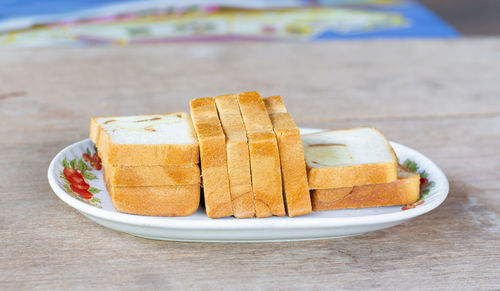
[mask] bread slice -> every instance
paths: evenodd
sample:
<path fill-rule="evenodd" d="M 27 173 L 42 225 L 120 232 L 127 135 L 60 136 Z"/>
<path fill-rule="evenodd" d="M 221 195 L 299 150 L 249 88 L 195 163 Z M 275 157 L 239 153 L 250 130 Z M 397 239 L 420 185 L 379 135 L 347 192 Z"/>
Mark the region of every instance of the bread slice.
<path fill-rule="evenodd" d="M 281 164 L 281 169 L 287 212 L 290 217 L 298 216 L 308 214 L 312 212 L 310 196 L 302 144 L 299 130 L 291 116 L 287 112 L 281 96 L 271 96 L 263 99 L 270 117 L 277 139 Z"/>
<path fill-rule="evenodd" d="M 175 165 L 161 166 L 112 166 L 104 160 L 102 162 L 103 169 L 107 174 L 110 184 L 114 186 L 153 186 L 176 185 L 185 185 L 200 184 L 201 180 L 200 175 L 200 167 L 196 164 Z"/>
<path fill-rule="evenodd" d="M 238 218 L 247 218 L 255 216 L 254 197 L 251 180 L 250 167 L 250 163 L 248 147 L 248 142 L 245 129 L 237 100 L 235 95 L 223 95 L 215 98 L 217 109 L 223 130 L 226 136 L 227 164 L 229 178 L 229 182 L 234 216 Z"/>
<path fill-rule="evenodd" d="M 199 148 L 191 120 L 186 112 L 177 112 L 169 114 L 92 118 L 90 124 L 90 137 L 97 147 L 102 157 L 111 165 L 134 166 L 174 165 L 199 163 Z"/>
<path fill-rule="evenodd" d="M 375 128 L 363 127 L 359 128 L 330 131 L 315 133 L 302 136 L 302 140 L 307 168 L 309 185 L 309 189 L 325 189 L 358 186 L 369 184 L 384 183 L 388 183 L 397 179 L 397 158 L 392 148 L 383 134 Z"/>
<path fill-rule="evenodd" d="M 193 122 L 199 142 L 200 148 L 200 155 L 206 214 L 211 218 L 218 218 L 233 215 L 232 202 L 230 192 L 227 162 L 225 136 L 219 119 L 214 98 L 208 97 L 191 100 L 190 105 Z"/>
<path fill-rule="evenodd" d="M 420 175 L 410 172 L 400 166 L 398 172 L 398 179 L 390 183 L 377 184 L 333 189 L 328 189 L 312 190 L 311 194 L 313 209 L 315 211 L 351 208 L 360 208 L 410 204 L 416 202 L 420 196 Z"/>
<path fill-rule="evenodd" d="M 255 197 L 254 203 L 257 217 L 266 217 L 274 215 L 281 216 L 286 215 L 284 204 L 282 189 L 280 162 L 278 147 L 276 137 L 273 130 L 272 124 L 263 101 L 259 93 L 255 92 L 242 93 L 237 96 L 239 105 L 248 137 L 252 182 L 252 186 Z"/>
<path fill-rule="evenodd" d="M 114 207 L 117 211 L 131 214 L 155 216 L 187 216 L 192 214 L 198 209 L 200 200 L 200 184 L 190 185 L 149 186 L 141 187 L 122 187 L 112 186 L 106 183 L 106 186 L 111 198 Z"/>

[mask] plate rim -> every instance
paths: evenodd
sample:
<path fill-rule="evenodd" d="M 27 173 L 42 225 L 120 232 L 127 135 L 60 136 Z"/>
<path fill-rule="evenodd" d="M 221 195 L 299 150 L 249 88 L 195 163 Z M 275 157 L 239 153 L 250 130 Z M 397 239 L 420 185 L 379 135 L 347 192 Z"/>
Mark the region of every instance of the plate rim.
<path fill-rule="evenodd" d="M 443 180 L 442 189 L 439 196 L 431 202 L 412 209 L 398 212 L 352 217 L 325 217 L 317 218 L 297 217 L 286 217 L 287 221 L 268 219 L 236 219 L 231 217 L 227 218 L 206 220 L 184 220 L 168 219 L 168 217 L 145 216 L 115 212 L 89 205 L 72 197 L 64 191 L 57 181 L 54 169 L 56 166 L 56 161 L 71 148 L 90 141 L 88 138 L 69 145 L 58 152 L 51 161 L 48 170 L 48 177 L 49 183 L 53 191 L 60 199 L 73 208 L 79 211 L 97 218 L 114 222 L 138 226 L 193 230 L 222 229 L 243 229 L 247 230 L 266 229 L 285 229 L 318 228 L 342 226 L 370 225 L 374 225 L 391 222 L 408 220 L 431 211 L 443 203 L 449 194 L 449 182 L 443 171 L 433 161 L 423 154 L 409 147 L 396 142 L 390 141 L 391 146 L 395 145 L 418 154 L 435 169 L 439 180 Z M 322 131 L 325 129 L 305 128 L 300 128 L 301 130 L 316 131 Z M 292 223 L 288 223 L 288 219 L 297 220 Z"/>

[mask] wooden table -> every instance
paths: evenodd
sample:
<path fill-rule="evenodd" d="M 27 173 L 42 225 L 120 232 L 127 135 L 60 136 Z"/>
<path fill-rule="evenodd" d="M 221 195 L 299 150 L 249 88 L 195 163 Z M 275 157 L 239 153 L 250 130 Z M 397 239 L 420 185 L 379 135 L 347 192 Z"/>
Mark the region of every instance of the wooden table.
<path fill-rule="evenodd" d="M 396 41 L 340 42 L 305 44 L 180 44 L 160 46 L 0 50 L 0 289 L 38 288 L 43 289 L 81 287 L 152 289 L 162 287 L 172 289 L 297 289 L 312 288 L 367 289 L 497 289 L 500 284 L 500 39 L 465 39 L 452 41 Z M 335 129 L 365 125 L 378 127 L 392 140 L 411 146 L 433 159 L 447 174 L 452 188 L 448 198 L 437 210 L 396 227 L 350 238 L 304 242 L 243 244 L 185 243 L 147 240 L 109 230 L 92 222 L 57 198 L 49 186 L 46 175 L 49 162 L 61 148 L 87 137 L 89 119 L 93 116 L 162 113 L 188 109 L 188 99 L 246 90 L 260 90 L 264 95 L 282 94 L 292 115 L 300 126 Z"/>

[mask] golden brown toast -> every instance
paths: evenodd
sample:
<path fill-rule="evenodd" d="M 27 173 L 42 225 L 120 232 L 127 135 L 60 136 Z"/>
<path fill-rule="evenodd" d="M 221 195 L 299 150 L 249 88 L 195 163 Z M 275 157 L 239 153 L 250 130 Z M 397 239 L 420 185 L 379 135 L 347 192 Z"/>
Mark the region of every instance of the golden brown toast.
<path fill-rule="evenodd" d="M 184 112 L 177 112 L 169 114 L 92 118 L 90 124 L 90 138 L 96 145 L 101 155 L 110 165 L 137 166 L 195 164 L 199 162 L 199 148 L 191 120 L 188 114 Z"/>
<path fill-rule="evenodd" d="M 331 189 L 311 190 L 312 205 L 314 211 L 327 210 L 350 208 L 360 208 L 399 205 L 410 204 L 416 202 L 420 196 L 420 175 L 408 171 L 399 165 L 398 176 L 398 180 L 389 183 L 375 184 L 360 186 Z"/>
<path fill-rule="evenodd" d="M 214 98 L 209 97 L 191 100 L 190 105 L 191 113 L 200 148 L 200 156 L 206 213 L 211 218 L 218 218 L 233 215 L 232 202 L 230 191 L 227 164 L 227 159 L 225 137 L 218 115 Z"/>
<path fill-rule="evenodd" d="M 110 184 L 114 186 L 153 186 L 176 185 L 185 185 L 200 184 L 201 180 L 200 175 L 200 170 L 199 165 L 194 164 L 159 166 L 115 166 L 109 165 L 103 158 L 102 163 L 103 170 L 108 174 Z"/>
<path fill-rule="evenodd" d="M 292 118 L 287 112 L 281 96 L 271 96 L 263 99 L 270 117 L 277 138 L 281 164 L 281 169 L 287 212 L 290 217 L 298 216 L 308 214 L 312 212 L 306 169 L 302 145 L 299 130 Z"/>
<path fill-rule="evenodd" d="M 339 188 L 391 182 L 397 179 L 397 159 L 391 146 L 384 135 L 378 129 L 366 127 L 328 131 L 303 135 L 301 136 L 307 168 L 309 189 L 322 189 Z"/>
<path fill-rule="evenodd" d="M 232 199 L 234 216 L 238 218 L 247 218 L 255 216 L 254 196 L 252 188 L 250 169 L 250 162 L 246 132 L 241 115 L 237 99 L 235 95 L 223 95 L 215 98 L 216 104 L 223 130 L 226 136 L 227 162 L 231 195 Z"/>
<path fill-rule="evenodd" d="M 280 159 L 276 137 L 274 133 L 272 124 L 263 101 L 259 93 L 255 92 L 242 93 L 237 96 L 239 105 L 246 130 L 248 139 L 253 190 L 255 197 L 255 208 L 257 217 L 267 217 L 273 215 L 282 216 L 286 214 L 284 204 L 281 176 Z"/>

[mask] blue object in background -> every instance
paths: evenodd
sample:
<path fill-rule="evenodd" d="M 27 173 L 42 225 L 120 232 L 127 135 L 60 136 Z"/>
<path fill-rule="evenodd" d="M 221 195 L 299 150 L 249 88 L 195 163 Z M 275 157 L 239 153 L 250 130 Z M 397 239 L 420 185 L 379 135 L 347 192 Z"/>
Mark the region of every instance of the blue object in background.
<path fill-rule="evenodd" d="M 104 5 L 124 3 L 125 2 L 135 2 L 138 0 L 0 0 L 0 20 L 37 16 L 61 14 L 68 14 L 73 12 L 91 9 L 100 7 Z"/>
<path fill-rule="evenodd" d="M 411 1 L 397 1 L 398 5 L 362 5 L 356 6 L 356 9 L 363 9 L 372 12 L 390 12 L 399 14 L 405 18 L 408 22 L 408 26 L 404 27 L 397 27 L 376 31 L 371 31 L 367 33 L 349 34 L 342 34 L 331 31 L 327 31 L 317 36 L 313 39 L 318 41 L 336 39 L 340 38 L 344 39 L 373 38 L 450 38 L 459 37 L 460 33 L 437 16 L 423 5 L 417 2 Z M 333 1 L 338 2 L 346 3 L 346 1 Z M 332 2 L 330 1 L 322 1 L 325 2 Z"/>
<path fill-rule="evenodd" d="M 376 38 L 451 38 L 461 36 L 458 32 L 423 5 L 415 1 L 407 0 L 396 0 L 383 2 L 370 0 L 271 0 L 267 1 L 259 0 L 236 1 L 226 0 L 215 1 L 205 0 L 188 0 L 184 1 L 152 0 L 145 1 L 133 0 L 0 0 L 0 32 L 30 28 L 34 25 L 78 20 L 96 17 L 111 16 L 122 13 L 138 11 L 146 9 L 154 10 L 155 8 L 185 5 L 219 5 L 225 7 L 249 7 L 266 9 L 272 7 L 300 7 L 316 5 L 349 10 L 357 12 L 394 14 L 405 21 L 404 25 L 392 25 L 371 28 L 364 30 L 341 31 L 333 29 L 324 31 L 314 36 L 311 40 L 316 41 L 323 41 L 339 39 Z"/>

